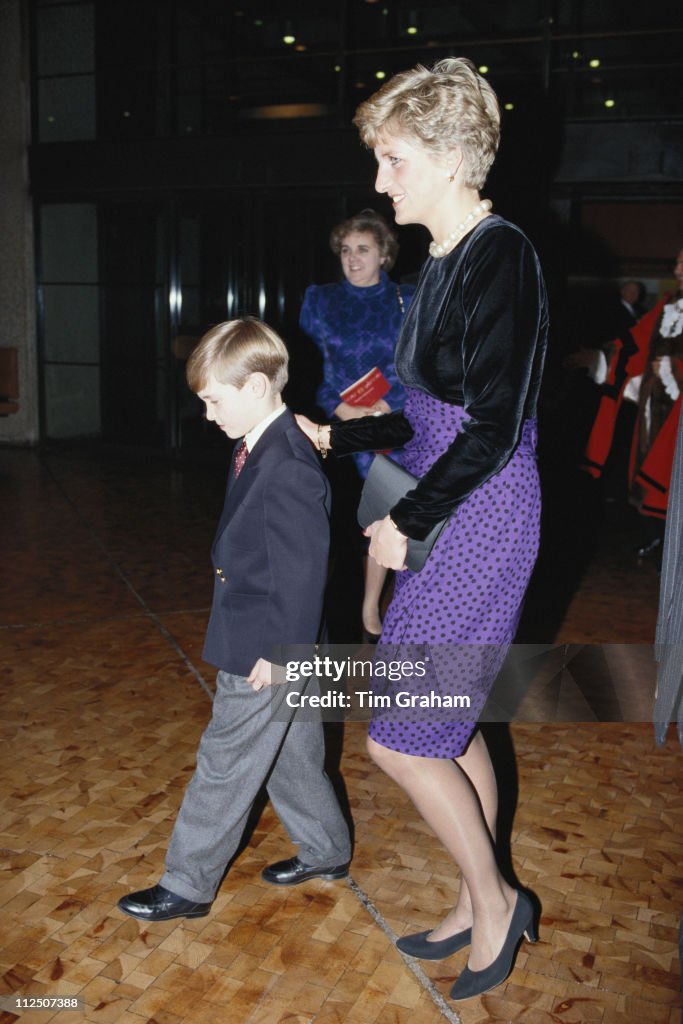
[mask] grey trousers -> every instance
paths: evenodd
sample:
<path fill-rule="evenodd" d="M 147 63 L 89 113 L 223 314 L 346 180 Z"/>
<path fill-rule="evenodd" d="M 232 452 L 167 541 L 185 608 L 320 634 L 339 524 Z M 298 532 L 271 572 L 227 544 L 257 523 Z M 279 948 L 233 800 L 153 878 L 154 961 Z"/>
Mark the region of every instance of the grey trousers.
<path fill-rule="evenodd" d="M 347 863 L 351 855 L 349 831 L 324 766 L 324 741 L 321 720 L 312 720 L 308 709 L 304 720 L 284 704 L 285 686 L 267 687 L 255 693 L 243 677 L 219 671 L 211 719 L 199 743 L 196 769 L 186 791 L 171 837 L 161 884 L 179 896 L 199 902 L 212 902 L 228 863 L 240 842 L 251 807 L 265 780 L 271 802 L 304 863 L 324 868 Z M 274 708 L 279 705 L 281 721 L 272 719 Z"/>

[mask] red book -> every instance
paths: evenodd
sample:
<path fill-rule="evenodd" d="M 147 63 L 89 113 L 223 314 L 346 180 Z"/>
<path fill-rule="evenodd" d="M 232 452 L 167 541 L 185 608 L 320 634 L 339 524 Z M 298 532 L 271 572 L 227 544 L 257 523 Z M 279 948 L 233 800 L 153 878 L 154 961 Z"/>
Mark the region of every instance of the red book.
<path fill-rule="evenodd" d="M 374 367 L 353 384 L 341 391 L 340 396 L 343 401 L 352 406 L 365 406 L 370 407 L 389 392 L 391 385 L 378 367 Z"/>

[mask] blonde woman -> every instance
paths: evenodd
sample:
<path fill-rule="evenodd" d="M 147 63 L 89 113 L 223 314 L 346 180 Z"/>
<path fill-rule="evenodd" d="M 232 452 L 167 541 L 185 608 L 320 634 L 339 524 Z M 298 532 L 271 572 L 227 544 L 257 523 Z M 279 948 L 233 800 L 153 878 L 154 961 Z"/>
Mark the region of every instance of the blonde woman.
<path fill-rule="evenodd" d="M 404 411 L 324 427 L 301 421 L 314 445 L 335 454 L 405 445 L 401 462 L 419 481 L 384 519 L 369 526 L 370 552 L 380 565 L 397 570 L 394 596 L 385 618 L 380 645 L 429 645 L 441 689 L 471 696 L 467 717 L 452 712 L 429 716 L 419 709 L 377 714 L 369 725 L 369 755 L 409 796 L 460 868 L 459 902 L 429 931 L 399 939 L 399 948 L 415 956 L 437 960 L 469 946 L 468 963 L 452 987 L 453 1000 L 476 996 L 502 983 L 510 972 L 522 937 L 535 938 L 534 911 L 527 895 L 510 887 L 499 871 L 492 838 L 497 812 L 497 792 L 491 760 L 476 723 L 509 643 L 513 640 L 538 547 L 541 500 L 536 463 L 536 408 L 547 336 L 547 298 L 536 252 L 521 230 L 494 213 L 480 193 L 499 146 L 499 107 L 492 88 L 467 59 L 453 58 L 397 75 L 359 108 L 354 119 L 364 142 L 374 150 L 378 166 L 376 189 L 391 200 L 397 224 L 418 223 L 428 227 L 433 240 L 395 350 L 396 368 L 407 395 Z M 407 538 L 424 538 L 444 516 L 451 516 L 421 572 L 404 570 Z M 418 691 L 415 680 L 403 680 L 397 686 Z"/>

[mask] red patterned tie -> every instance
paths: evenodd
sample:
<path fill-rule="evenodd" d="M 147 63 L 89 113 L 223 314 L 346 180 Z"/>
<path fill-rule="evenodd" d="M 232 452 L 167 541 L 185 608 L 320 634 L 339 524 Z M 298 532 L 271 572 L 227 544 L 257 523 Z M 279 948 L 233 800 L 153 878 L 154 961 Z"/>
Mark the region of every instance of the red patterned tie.
<path fill-rule="evenodd" d="M 234 477 L 237 478 L 241 472 L 247 459 L 248 453 L 246 442 L 243 440 L 236 450 L 234 464 Z"/>

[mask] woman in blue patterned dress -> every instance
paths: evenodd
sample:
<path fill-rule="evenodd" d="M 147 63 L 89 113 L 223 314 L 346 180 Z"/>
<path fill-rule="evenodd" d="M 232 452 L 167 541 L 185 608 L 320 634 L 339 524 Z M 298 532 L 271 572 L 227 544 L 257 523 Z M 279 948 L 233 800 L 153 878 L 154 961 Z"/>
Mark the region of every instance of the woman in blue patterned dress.
<path fill-rule="evenodd" d="M 537 406 L 548 330 L 547 298 L 538 258 L 524 232 L 492 211 L 480 194 L 499 145 L 500 114 L 495 93 L 469 60 L 449 57 L 429 69 L 422 67 L 397 75 L 358 109 L 355 120 L 364 142 L 373 148 L 378 165 L 376 189 L 391 198 L 397 222 L 424 224 L 434 238 L 395 351 L 396 369 L 408 395 L 403 411 L 324 427 L 299 421 L 313 443 L 336 454 L 393 446 L 402 447 L 401 462 L 418 480 L 383 520 L 370 525 L 371 553 L 380 564 L 399 571 L 380 640 L 383 649 L 428 646 L 432 680 L 444 696 L 471 697 L 471 710 L 463 714 L 418 710 L 373 712 L 367 748 L 373 760 L 403 788 L 459 867 L 461 879 L 457 905 L 431 930 L 398 939 L 401 951 L 436 961 L 469 946 L 468 962 L 450 992 L 454 1000 L 474 997 L 502 983 L 510 973 L 522 936 L 535 940 L 534 909 L 526 893 L 512 888 L 499 870 L 493 839 L 497 814 L 496 776 L 476 721 L 494 681 L 502 653 L 514 636 L 539 543 L 540 491 L 535 455 Z M 444 517 L 450 517 L 420 572 L 404 569 L 408 538 L 423 539 Z M 418 700 L 429 699 L 421 680 L 400 680 Z"/>
<path fill-rule="evenodd" d="M 414 285 L 397 285 L 388 276 L 398 254 L 396 234 L 383 217 L 369 208 L 335 226 L 330 235 L 330 248 L 339 257 L 344 279 L 337 283 L 309 286 L 306 291 L 300 315 L 300 325 L 318 346 L 323 356 L 323 380 L 318 390 L 317 401 L 329 418 L 344 421 L 378 413 L 386 413 L 403 405 L 406 397 L 394 367 L 394 349 L 404 315 L 414 291 Z M 362 611 L 364 631 L 372 638 L 377 638 L 381 630 L 379 603 L 387 571 L 368 556 L 365 561 L 365 588 Z M 387 395 L 370 406 L 352 406 L 341 399 L 341 393 L 375 367 L 379 368 L 391 386 Z M 354 460 L 362 479 L 366 476 L 373 455 L 369 453 L 355 453 Z"/>

